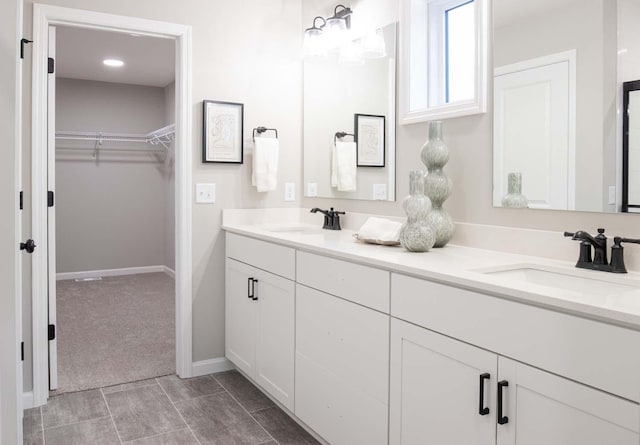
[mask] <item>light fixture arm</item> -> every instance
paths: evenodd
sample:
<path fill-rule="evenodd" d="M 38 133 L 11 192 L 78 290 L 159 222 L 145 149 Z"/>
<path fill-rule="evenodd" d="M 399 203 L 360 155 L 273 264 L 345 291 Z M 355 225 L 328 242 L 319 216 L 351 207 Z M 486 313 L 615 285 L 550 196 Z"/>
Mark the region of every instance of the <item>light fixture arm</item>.
<path fill-rule="evenodd" d="M 344 19 L 348 28 L 350 29 L 351 21 L 351 16 L 353 12 L 352 9 L 343 5 L 339 4 L 334 9 L 334 15 L 330 18 L 339 19 Z M 340 11 L 339 8 L 343 8 Z"/>
<path fill-rule="evenodd" d="M 320 16 L 316 16 L 313 20 L 312 25 L 312 27 L 306 29 L 305 31 L 316 29 L 320 30 L 321 29 L 326 25 L 326 22 L 324 18 Z M 318 27 L 317 25 L 316 27 L 316 22 L 318 19 L 322 20 L 322 25 Z"/>

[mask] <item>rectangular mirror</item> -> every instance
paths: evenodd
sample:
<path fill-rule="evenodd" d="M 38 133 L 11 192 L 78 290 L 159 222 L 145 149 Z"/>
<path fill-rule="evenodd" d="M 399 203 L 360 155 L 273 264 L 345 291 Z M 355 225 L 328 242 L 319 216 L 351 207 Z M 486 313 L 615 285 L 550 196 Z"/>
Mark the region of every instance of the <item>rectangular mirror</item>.
<path fill-rule="evenodd" d="M 493 134 L 494 138 L 493 205 L 509 207 L 524 205 L 529 208 L 605 212 L 623 212 L 622 119 L 622 86 L 624 82 L 640 78 L 637 62 L 640 58 L 640 43 L 636 29 L 640 19 L 640 9 L 637 0 L 494 0 L 494 119 Z"/>
<path fill-rule="evenodd" d="M 401 70 L 401 123 L 405 124 L 450 118 L 486 112 L 487 60 L 487 36 L 489 0 L 402 0 L 402 12 L 401 45 L 402 49 Z"/>
<path fill-rule="evenodd" d="M 356 50 L 362 42 L 358 39 L 330 52 L 325 59 L 305 59 L 304 65 L 304 196 L 313 197 L 395 201 L 395 133 L 397 28 L 395 23 L 386 26 L 376 32 L 378 37 L 383 37 L 385 46 L 384 57 L 372 58 Z M 347 165 L 348 182 L 343 180 L 344 170 L 338 170 L 338 162 Z M 344 153 L 342 149 L 353 150 L 353 153 Z M 336 137 L 337 133 L 344 133 L 343 137 Z M 353 141 L 357 144 L 339 144 Z"/>
<path fill-rule="evenodd" d="M 623 175 L 622 212 L 640 213 L 640 80 L 625 82 L 623 85 Z"/>

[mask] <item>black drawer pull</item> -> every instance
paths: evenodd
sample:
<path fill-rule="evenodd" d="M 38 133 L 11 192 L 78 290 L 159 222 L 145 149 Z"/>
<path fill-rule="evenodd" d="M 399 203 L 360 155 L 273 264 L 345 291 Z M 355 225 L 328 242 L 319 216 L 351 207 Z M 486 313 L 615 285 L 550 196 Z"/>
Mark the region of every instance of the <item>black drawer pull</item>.
<path fill-rule="evenodd" d="M 249 278 L 248 279 L 248 285 L 247 292 L 249 300 L 254 298 L 254 287 L 253 283 L 254 279 L 251 277 Z"/>
<path fill-rule="evenodd" d="M 255 294 L 255 283 L 258 283 L 258 280 L 256 279 L 251 279 L 253 280 L 252 289 L 252 299 L 255 301 L 259 300 L 258 299 L 258 298 Z"/>
<path fill-rule="evenodd" d="M 490 408 L 485 406 L 484 397 L 485 390 L 484 386 L 485 380 L 490 380 L 490 373 L 484 373 L 479 376 L 479 415 L 484 416 L 490 413 Z"/>
<path fill-rule="evenodd" d="M 497 386 L 498 390 L 497 389 L 498 406 L 497 423 L 501 425 L 507 424 L 509 420 L 508 416 L 503 416 L 503 388 L 507 387 L 509 386 L 508 381 L 504 380 L 503 381 L 499 381 Z"/>

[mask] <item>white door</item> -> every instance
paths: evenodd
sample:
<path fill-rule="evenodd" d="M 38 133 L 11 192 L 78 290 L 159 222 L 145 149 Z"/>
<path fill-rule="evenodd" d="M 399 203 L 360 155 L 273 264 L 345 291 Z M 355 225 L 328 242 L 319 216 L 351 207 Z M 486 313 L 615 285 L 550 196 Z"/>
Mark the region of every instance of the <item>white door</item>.
<path fill-rule="evenodd" d="M 294 406 L 294 341 L 295 337 L 294 326 L 295 308 L 294 303 L 295 289 L 294 282 L 267 272 L 260 271 L 255 287 L 255 295 L 258 314 L 257 318 L 256 339 L 256 373 L 255 378 L 258 383 L 287 408 L 293 412 Z"/>
<path fill-rule="evenodd" d="M 530 208 L 558 209 L 575 209 L 575 127 L 575 120 L 572 116 L 575 109 L 575 85 L 570 74 L 576 70 L 570 52 L 540 59 L 536 59 L 495 69 L 494 84 L 494 188 L 493 205 L 500 206 L 502 198 L 508 193 L 507 178 L 510 172 L 522 172 L 522 194 L 527 197 Z"/>
<path fill-rule="evenodd" d="M 496 429 L 495 391 L 497 379 L 497 355 L 408 323 L 392 318 L 391 323 L 390 411 L 390 445 L 422 445 L 426 444 L 449 445 L 495 445 Z"/>
<path fill-rule="evenodd" d="M 226 357 L 240 369 L 251 376 L 255 376 L 255 330 L 257 309 L 257 301 L 253 300 L 255 296 L 255 280 L 257 276 L 257 269 L 240 262 L 227 258 L 225 279 L 226 295 L 225 299 L 226 343 Z"/>
<path fill-rule="evenodd" d="M 56 244 L 55 207 L 50 200 L 47 214 L 48 224 L 48 318 L 49 329 L 55 330 L 57 326 L 56 315 Z M 56 77 L 55 72 L 48 74 L 48 88 L 47 101 L 48 115 L 47 122 L 48 130 L 47 139 L 48 175 L 47 179 L 48 189 L 48 194 L 51 198 L 55 198 L 55 170 L 56 164 L 55 159 L 55 91 Z M 58 386 L 57 343 L 57 334 L 49 336 L 53 338 L 49 342 L 49 390 L 55 390 Z M 55 27 L 49 26 L 49 58 L 55 60 L 56 36 Z"/>
<path fill-rule="evenodd" d="M 639 429 L 640 419 L 640 410 L 637 404 L 626 400 L 505 358 L 499 357 L 499 380 L 508 382 L 508 386 L 503 390 L 504 406 L 504 415 L 508 417 L 508 422 L 498 426 L 497 445 L 602 445 L 606 444 L 625 445 L 638 445 L 640 441 Z"/>

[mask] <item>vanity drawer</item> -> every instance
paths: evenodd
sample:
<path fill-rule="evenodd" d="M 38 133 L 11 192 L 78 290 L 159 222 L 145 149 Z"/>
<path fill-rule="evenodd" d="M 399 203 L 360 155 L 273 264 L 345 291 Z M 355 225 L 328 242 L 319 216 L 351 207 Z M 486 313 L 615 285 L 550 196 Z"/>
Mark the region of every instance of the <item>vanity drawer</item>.
<path fill-rule="evenodd" d="M 297 282 L 302 284 L 388 314 L 389 310 L 389 290 L 390 272 L 374 268 L 304 252 L 297 252 Z"/>
<path fill-rule="evenodd" d="M 291 248 L 231 233 L 226 233 L 226 256 L 236 260 L 289 279 L 295 280 L 295 250 Z"/>
<path fill-rule="evenodd" d="M 551 372 L 586 384 L 637 402 L 640 400 L 640 332 L 625 328 L 508 300 L 402 275 L 392 274 L 391 311 L 392 316 Z"/>

